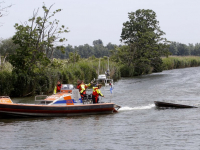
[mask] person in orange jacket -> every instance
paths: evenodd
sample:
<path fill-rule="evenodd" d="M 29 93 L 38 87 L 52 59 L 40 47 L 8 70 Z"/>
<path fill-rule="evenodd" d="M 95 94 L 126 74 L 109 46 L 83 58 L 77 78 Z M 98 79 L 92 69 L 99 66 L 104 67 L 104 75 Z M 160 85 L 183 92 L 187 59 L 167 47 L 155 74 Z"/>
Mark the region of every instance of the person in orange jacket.
<path fill-rule="evenodd" d="M 103 97 L 105 96 L 101 93 L 100 89 L 102 85 L 100 84 L 98 84 L 97 87 L 93 87 L 92 99 L 94 104 L 99 102 L 99 95 Z"/>
<path fill-rule="evenodd" d="M 79 93 L 81 91 L 81 87 L 82 81 L 81 80 L 77 80 L 77 89 L 79 89 Z"/>
<path fill-rule="evenodd" d="M 61 91 L 61 87 L 62 85 L 60 81 L 58 81 L 57 84 L 54 89 L 54 94 L 55 94 Z"/>
<path fill-rule="evenodd" d="M 79 80 L 78 79 L 77 84 L 78 82 L 77 89 L 79 89 L 80 94 L 82 101 L 86 95 L 86 90 L 91 84 L 92 83 L 87 84 L 84 84 L 84 82 Z"/>

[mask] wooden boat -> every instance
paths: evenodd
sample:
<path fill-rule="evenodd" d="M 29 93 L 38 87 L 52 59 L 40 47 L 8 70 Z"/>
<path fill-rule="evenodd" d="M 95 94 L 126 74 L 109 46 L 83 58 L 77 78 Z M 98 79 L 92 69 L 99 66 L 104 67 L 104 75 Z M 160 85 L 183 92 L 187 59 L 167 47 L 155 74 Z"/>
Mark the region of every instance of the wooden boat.
<path fill-rule="evenodd" d="M 80 97 L 79 91 L 76 89 L 64 89 L 64 87 L 62 84 L 61 92 L 54 95 L 48 96 L 44 99 L 40 100 L 36 99 L 40 96 L 36 96 L 35 101 L 36 102 L 41 102 L 38 104 L 31 104 L 13 103 L 10 97 L 6 96 L 0 97 L 0 116 L 10 116 L 31 117 L 43 117 L 48 116 L 52 117 L 59 116 L 71 116 L 78 115 L 99 114 L 106 114 L 116 112 L 121 107 L 111 102 L 105 103 L 92 104 L 90 100 L 84 100 L 84 103 Z"/>
<path fill-rule="evenodd" d="M 163 108 L 199 108 L 195 106 L 194 106 L 179 104 L 171 103 L 158 101 L 154 101 L 155 105 L 160 108 L 160 107 Z"/>

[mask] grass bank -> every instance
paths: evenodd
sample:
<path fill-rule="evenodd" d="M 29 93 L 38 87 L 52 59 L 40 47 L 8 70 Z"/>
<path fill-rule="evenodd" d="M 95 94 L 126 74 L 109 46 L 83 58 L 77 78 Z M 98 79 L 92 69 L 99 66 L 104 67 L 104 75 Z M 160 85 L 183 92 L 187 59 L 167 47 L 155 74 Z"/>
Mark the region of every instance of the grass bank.
<path fill-rule="evenodd" d="M 195 67 L 200 66 L 200 57 L 198 56 L 169 56 L 168 58 L 164 57 L 163 59 L 162 57 L 163 65 L 163 70 L 177 69 L 180 68 Z"/>

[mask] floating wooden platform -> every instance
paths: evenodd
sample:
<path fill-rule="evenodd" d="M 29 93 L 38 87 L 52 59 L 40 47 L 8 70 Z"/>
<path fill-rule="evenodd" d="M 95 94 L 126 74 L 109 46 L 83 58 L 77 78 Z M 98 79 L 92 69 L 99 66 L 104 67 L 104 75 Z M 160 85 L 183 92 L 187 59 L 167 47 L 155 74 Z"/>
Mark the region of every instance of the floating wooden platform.
<path fill-rule="evenodd" d="M 168 108 L 199 108 L 195 106 L 193 106 L 180 104 L 172 103 L 158 101 L 154 101 L 154 102 L 157 107 Z"/>

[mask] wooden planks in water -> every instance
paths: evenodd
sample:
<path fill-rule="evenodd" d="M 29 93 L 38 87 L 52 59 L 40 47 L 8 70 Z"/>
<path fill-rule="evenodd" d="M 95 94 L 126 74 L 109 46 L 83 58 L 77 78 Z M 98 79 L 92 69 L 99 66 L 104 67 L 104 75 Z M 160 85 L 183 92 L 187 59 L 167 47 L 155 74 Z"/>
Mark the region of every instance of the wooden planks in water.
<path fill-rule="evenodd" d="M 154 101 L 154 102 L 157 107 L 168 108 L 199 108 L 195 106 L 194 106 L 179 104 L 171 103 L 158 101 Z"/>

